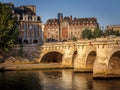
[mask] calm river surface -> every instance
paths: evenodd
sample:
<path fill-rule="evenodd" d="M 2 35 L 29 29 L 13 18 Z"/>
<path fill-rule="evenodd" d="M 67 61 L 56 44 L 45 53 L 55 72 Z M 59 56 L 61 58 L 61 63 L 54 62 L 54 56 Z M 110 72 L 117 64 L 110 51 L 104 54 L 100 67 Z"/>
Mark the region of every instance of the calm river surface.
<path fill-rule="evenodd" d="M 93 80 L 92 77 L 92 73 L 73 73 L 72 70 L 40 70 L 36 70 L 34 71 L 14 71 L 0 72 L 0 90 L 120 90 L 120 79 L 108 80 Z"/>

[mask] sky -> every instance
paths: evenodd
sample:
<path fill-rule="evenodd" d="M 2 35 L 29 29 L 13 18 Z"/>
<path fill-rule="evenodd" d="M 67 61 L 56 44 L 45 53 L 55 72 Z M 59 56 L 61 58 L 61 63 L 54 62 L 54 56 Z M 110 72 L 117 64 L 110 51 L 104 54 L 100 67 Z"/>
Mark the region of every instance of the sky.
<path fill-rule="evenodd" d="M 98 21 L 98 22 L 101 27 L 104 26 L 104 27 L 108 25 L 120 25 L 120 0 L 0 0 L 0 2 L 4 2 L 6 3 L 10 2 L 14 2 L 15 6 L 28 5 L 35 5 L 37 10 L 35 11 L 37 11 L 37 15 L 42 17 L 42 22 L 45 23 L 47 19 L 53 18 L 57 18 L 57 13 L 63 13 L 63 16 L 68 16 L 72 15 L 73 17 L 74 19 L 74 17 L 79 18 L 85 18 L 96 17 Z"/>

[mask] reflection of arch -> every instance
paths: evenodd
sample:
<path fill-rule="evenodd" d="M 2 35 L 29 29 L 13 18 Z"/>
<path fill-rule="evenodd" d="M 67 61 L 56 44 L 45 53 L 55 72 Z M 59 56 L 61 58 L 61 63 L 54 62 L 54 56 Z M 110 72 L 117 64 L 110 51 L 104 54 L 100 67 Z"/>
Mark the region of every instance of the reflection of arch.
<path fill-rule="evenodd" d="M 108 60 L 108 74 L 119 74 L 120 76 L 120 50 L 118 51 L 113 52 L 109 59 Z"/>
<path fill-rule="evenodd" d="M 91 70 L 93 70 L 93 65 L 95 61 L 96 57 L 96 51 L 92 51 L 88 53 L 86 60 L 86 69 Z"/>
<path fill-rule="evenodd" d="M 49 52 L 43 55 L 40 62 L 46 63 L 50 63 L 50 62 L 54 63 L 58 63 L 62 62 L 62 58 L 63 54 L 59 52 L 53 51 L 51 52 Z"/>
<path fill-rule="evenodd" d="M 36 44 L 38 43 L 38 40 L 34 40 L 33 43 Z"/>
<path fill-rule="evenodd" d="M 23 42 L 24 44 L 28 44 L 28 40 L 25 39 Z"/>

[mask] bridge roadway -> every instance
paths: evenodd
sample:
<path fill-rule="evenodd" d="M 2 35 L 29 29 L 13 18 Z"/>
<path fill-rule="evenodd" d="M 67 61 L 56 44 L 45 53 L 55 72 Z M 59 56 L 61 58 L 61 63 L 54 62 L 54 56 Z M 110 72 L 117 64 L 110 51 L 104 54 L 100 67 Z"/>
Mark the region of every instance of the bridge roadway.
<path fill-rule="evenodd" d="M 40 49 L 40 53 L 41 51 L 40 57 L 38 60 L 38 62 L 55 62 L 59 63 L 63 66 L 73 67 L 74 69 L 74 71 L 93 71 L 93 77 L 96 78 L 105 78 L 116 77 L 120 77 L 120 37 L 116 37 L 118 38 L 100 38 L 93 40 L 84 40 L 73 42 L 68 42 L 50 43 L 45 43 Z"/>

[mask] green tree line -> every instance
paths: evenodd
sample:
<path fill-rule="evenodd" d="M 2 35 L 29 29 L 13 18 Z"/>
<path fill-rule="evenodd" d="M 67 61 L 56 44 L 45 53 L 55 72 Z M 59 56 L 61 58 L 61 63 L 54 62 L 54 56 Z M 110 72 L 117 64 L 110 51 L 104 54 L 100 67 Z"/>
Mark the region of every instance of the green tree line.
<path fill-rule="evenodd" d="M 11 7 L 2 3 L 0 3 L 0 51 L 7 52 L 11 49 L 9 48 L 11 48 L 15 45 L 17 37 L 18 37 L 18 28 L 19 24 L 17 20 L 17 18 L 12 11 L 12 8 L 9 8 Z"/>
<path fill-rule="evenodd" d="M 81 37 L 84 39 L 91 39 L 103 37 L 112 36 L 110 35 L 120 36 L 120 33 L 117 29 L 116 31 L 112 30 L 104 30 L 96 29 L 93 31 L 90 30 L 90 29 L 86 29 L 82 31 L 82 33 Z"/>

